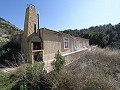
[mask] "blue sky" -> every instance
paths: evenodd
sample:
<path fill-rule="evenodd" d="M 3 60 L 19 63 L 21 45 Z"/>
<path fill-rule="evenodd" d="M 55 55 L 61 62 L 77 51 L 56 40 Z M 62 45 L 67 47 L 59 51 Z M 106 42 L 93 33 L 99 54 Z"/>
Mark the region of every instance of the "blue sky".
<path fill-rule="evenodd" d="M 40 27 L 44 27 L 55 30 L 74 29 L 80 29 L 87 28 L 91 26 L 101 25 L 110 23 L 115 24 L 119 23 L 120 21 L 120 0 L 0 0 L 0 17 L 1 17 L 9 21 L 21 29 L 23 29 L 24 25 L 25 10 L 27 6 L 27 4 L 31 4 L 30 3 L 36 6 L 37 11 L 41 12 L 40 13 Z"/>

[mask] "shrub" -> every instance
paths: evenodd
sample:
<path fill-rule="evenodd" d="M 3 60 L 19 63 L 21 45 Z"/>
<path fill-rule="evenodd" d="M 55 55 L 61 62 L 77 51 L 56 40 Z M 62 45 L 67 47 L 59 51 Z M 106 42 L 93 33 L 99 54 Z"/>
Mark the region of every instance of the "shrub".
<path fill-rule="evenodd" d="M 60 69 L 62 68 L 65 63 L 65 59 L 64 58 L 61 54 L 59 50 L 58 49 L 56 56 L 55 54 L 55 59 L 51 64 L 54 70 L 55 71 L 59 73 Z"/>
<path fill-rule="evenodd" d="M 28 82 L 32 82 L 32 84 L 35 84 L 42 76 L 43 78 L 43 76 L 45 73 L 44 67 L 44 63 L 42 62 L 38 62 L 34 64 L 35 65 L 29 64 L 26 66 L 26 78 Z"/>
<path fill-rule="evenodd" d="M 19 68 L 16 72 L 13 77 L 16 77 L 16 82 L 17 82 L 15 86 L 12 88 L 16 88 L 12 90 L 15 90 L 19 88 L 21 89 L 19 90 L 30 90 L 28 89 L 32 90 L 30 89 L 35 89 L 39 87 L 38 85 L 41 81 L 41 77 L 42 79 L 46 73 L 46 71 L 44 69 L 44 63 L 42 62 L 37 62 L 33 65 L 34 64 L 28 64 L 24 66 Z"/>
<path fill-rule="evenodd" d="M 0 72 L 0 90 L 11 90 L 11 89 L 15 84 L 15 82 L 10 79 L 10 77 L 12 73 L 4 73 Z"/>
<path fill-rule="evenodd" d="M 75 84 L 73 84 L 75 80 L 74 79 L 73 75 L 67 72 L 61 71 L 58 73 L 56 73 L 54 72 L 52 81 L 53 85 L 53 86 L 52 90 L 77 90 L 75 86 Z"/>

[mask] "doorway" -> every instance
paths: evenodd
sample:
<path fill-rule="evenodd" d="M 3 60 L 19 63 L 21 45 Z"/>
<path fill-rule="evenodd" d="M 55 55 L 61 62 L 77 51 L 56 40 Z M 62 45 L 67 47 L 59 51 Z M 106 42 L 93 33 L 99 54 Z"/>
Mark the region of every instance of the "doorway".
<path fill-rule="evenodd" d="M 40 62 L 38 61 L 43 61 L 43 52 L 35 52 L 34 55 L 34 61 Z"/>

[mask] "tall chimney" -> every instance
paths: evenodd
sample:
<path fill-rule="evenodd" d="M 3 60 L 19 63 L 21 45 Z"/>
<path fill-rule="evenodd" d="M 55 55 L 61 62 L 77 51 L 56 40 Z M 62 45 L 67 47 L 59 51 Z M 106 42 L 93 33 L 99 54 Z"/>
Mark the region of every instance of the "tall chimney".
<path fill-rule="evenodd" d="M 39 28 L 39 11 L 37 14 L 38 25 L 38 29 L 39 37 L 41 37 L 40 34 L 41 36 Z"/>
<path fill-rule="evenodd" d="M 37 13 L 38 23 L 38 31 L 39 29 L 39 12 Z"/>

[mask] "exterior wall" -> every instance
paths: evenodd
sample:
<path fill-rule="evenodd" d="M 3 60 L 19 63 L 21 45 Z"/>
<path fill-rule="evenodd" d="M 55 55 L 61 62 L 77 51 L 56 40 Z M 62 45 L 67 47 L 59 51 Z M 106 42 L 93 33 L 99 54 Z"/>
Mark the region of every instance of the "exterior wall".
<path fill-rule="evenodd" d="M 45 31 L 47 30 L 43 30 L 43 44 L 44 48 L 43 46 L 44 50 L 43 60 L 46 61 L 53 59 L 54 59 L 55 55 L 56 52 L 61 49 L 61 44 L 59 39 L 60 39 L 58 35 L 59 34 L 54 33 L 56 32 L 47 31 L 49 30 Z"/>
<path fill-rule="evenodd" d="M 24 32 L 22 37 L 22 41 L 21 48 L 22 52 L 26 55 L 27 59 L 28 57 L 30 61 L 28 62 L 31 62 L 32 55 L 31 54 L 31 46 L 29 45 L 31 45 L 28 41 L 28 37 L 34 33 L 34 25 L 35 23 L 37 27 L 37 22 L 36 17 L 37 19 L 36 11 L 35 7 L 33 5 L 29 5 L 26 10 L 25 20 L 24 23 Z"/>
<path fill-rule="evenodd" d="M 55 53 L 59 50 L 61 49 L 60 40 L 59 36 L 57 36 L 59 35 L 55 33 L 50 31 L 43 31 L 43 36 L 44 50 L 44 55 L 49 54 Z"/>
<path fill-rule="evenodd" d="M 88 42 L 89 40 L 77 37 L 74 37 L 67 34 L 61 33 L 61 34 L 55 31 L 44 29 L 41 30 L 43 42 L 44 48 L 43 46 L 44 50 L 44 59 L 45 61 L 48 60 L 54 59 L 55 55 L 55 54 L 59 49 L 63 55 L 64 54 L 80 50 L 84 48 L 87 48 L 89 45 L 88 46 L 89 42 Z M 68 38 L 68 42 L 69 42 L 68 48 L 64 48 L 64 38 Z"/>
<path fill-rule="evenodd" d="M 84 39 L 83 44 L 83 48 L 89 48 L 89 40 L 88 39 Z"/>
<path fill-rule="evenodd" d="M 36 24 L 36 29 L 37 27 L 37 16 L 35 7 L 33 5 L 29 5 L 26 10 L 26 12 L 24 24 L 24 37 L 27 37 L 31 35 L 34 31 L 34 24 Z"/>
<path fill-rule="evenodd" d="M 66 65 L 69 64 L 74 61 L 79 59 L 81 57 L 81 53 L 82 55 L 86 50 L 87 52 L 88 48 L 84 49 L 82 49 L 77 51 L 65 54 L 62 55 L 65 57 Z"/>
<path fill-rule="evenodd" d="M 79 38 L 75 38 L 74 41 L 74 51 L 80 50 L 80 39 Z"/>
<path fill-rule="evenodd" d="M 83 43 L 84 39 L 80 38 L 80 49 L 83 49 Z"/>
<path fill-rule="evenodd" d="M 89 47 L 89 40 L 87 38 L 86 43 L 88 49 Z"/>
<path fill-rule="evenodd" d="M 81 53 L 82 53 L 87 50 L 88 50 L 88 48 L 83 46 L 87 44 L 85 43 L 89 44 L 88 42 L 89 40 L 77 37 L 73 37 L 67 34 L 63 34 L 63 33 L 61 34 L 55 31 L 48 30 L 44 29 L 42 29 L 41 32 L 43 41 L 44 49 L 43 49 L 44 51 L 43 60 L 45 64 L 45 68 L 48 72 L 52 70 L 52 68 L 51 64 L 54 59 L 55 55 L 55 53 L 59 50 L 60 50 L 62 55 L 65 57 L 66 63 L 67 64 L 71 63 L 71 62 L 80 58 Z M 68 47 L 70 48 L 65 49 L 64 46 L 64 37 L 69 39 L 69 45 Z M 75 50 L 75 43 L 76 45 L 77 48 Z"/>

